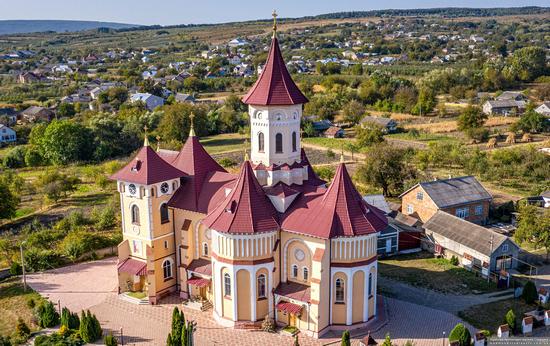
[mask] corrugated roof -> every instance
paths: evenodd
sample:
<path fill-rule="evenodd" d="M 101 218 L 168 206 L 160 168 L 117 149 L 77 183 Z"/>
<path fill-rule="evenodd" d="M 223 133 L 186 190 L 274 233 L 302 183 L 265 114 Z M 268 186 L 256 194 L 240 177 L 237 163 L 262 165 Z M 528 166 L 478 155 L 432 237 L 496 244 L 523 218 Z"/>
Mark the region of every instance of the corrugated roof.
<path fill-rule="evenodd" d="M 479 252 L 487 256 L 491 255 L 491 236 L 493 243 L 493 250 L 497 249 L 501 244 L 509 238 L 503 235 L 486 228 L 462 219 L 442 211 L 439 211 L 423 225 L 424 229 L 428 230 L 469 248 Z"/>
<path fill-rule="evenodd" d="M 308 100 L 296 85 L 292 79 L 287 69 L 281 53 L 277 38 L 273 37 L 266 64 L 259 78 L 255 84 L 243 98 L 242 100 L 245 104 L 254 105 L 288 105 L 303 104 L 308 102 Z"/>
<path fill-rule="evenodd" d="M 466 176 L 441 180 L 436 180 L 428 182 L 423 182 L 415 186 L 403 193 L 400 197 L 406 194 L 417 186 L 420 185 L 433 201 L 439 208 L 444 208 L 457 205 L 471 203 L 488 200 L 492 200 L 491 194 L 479 183 L 475 177 L 471 176 Z"/>

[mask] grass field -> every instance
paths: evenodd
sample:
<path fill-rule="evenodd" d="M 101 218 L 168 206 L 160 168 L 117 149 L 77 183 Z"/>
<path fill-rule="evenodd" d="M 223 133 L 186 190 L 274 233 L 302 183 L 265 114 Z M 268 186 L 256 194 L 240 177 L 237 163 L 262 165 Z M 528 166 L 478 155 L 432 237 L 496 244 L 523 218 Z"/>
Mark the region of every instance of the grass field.
<path fill-rule="evenodd" d="M 446 121 L 435 121 L 426 123 L 416 124 L 405 124 L 402 126 L 406 129 L 411 129 L 413 128 L 423 132 L 430 133 L 449 133 L 458 131 L 457 121 L 453 120 L 448 120 Z M 489 117 L 484 126 L 489 128 L 493 127 L 504 126 L 510 125 L 516 122 L 519 118 L 509 117 Z"/>
<path fill-rule="evenodd" d="M 245 151 L 245 141 L 247 138 L 247 136 L 236 133 L 231 133 L 229 134 L 223 134 L 215 136 L 201 138 L 200 142 L 205 148 L 209 154 L 217 154 L 225 152 L 238 151 L 238 150 Z M 249 150 L 249 145 L 246 145 L 246 149 Z"/>
<path fill-rule="evenodd" d="M 459 317 L 460 317 L 473 326 L 479 329 L 484 329 L 489 331 L 493 334 L 496 334 L 498 327 L 505 322 L 505 314 L 511 309 L 513 310 L 516 316 L 516 325 L 521 325 L 521 321 L 524 313 L 536 309 L 536 306 L 526 304 L 522 299 L 509 299 L 496 302 L 473 306 L 464 311 L 459 312 Z"/>
<path fill-rule="evenodd" d="M 496 290 L 496 286 L 479 277 L 463 268 L 450 264 L 448 260 L 435 258 L 430 254 L 426 252 L 395 257 L 379 261 L 379 272 L 381 276 L 405 282 L 415 286 L 427 288 L 445 293 L 464 294 L 470 294 L 476 292 L 488 292 Z"/>
<path fill-rule="evenodd" d="M 25 292 L 19 278 L 12 278 L 0 283 L 0 335 L 8 336 L 14 331 L 18 318 L 22 318 L 29 327 L 33 330 L 37 330 L 38 326 L 34 322 L 33 315 L 33 311 L 28 305 L 28 301 L 32 299 L 38 304 L 42 299 L 39 294 L 29 288 Z"/>
<path fill-rule="evenodd" d="M 355 142 L 355 139 L 345 138 L 341 139 L 339 138 L 335 138 L 313 137 L 303 138 L 302 142 L 318 146 L 332 149 L 335 153 L 339 153 L 342 149 L 342 146 L 346 144 L 346 143 Z M 345 148 L 344 146 L 344 150 L 346 150 Z"/>
<path fill-rule="evenodd" d="M 418 133 L 418 135 L 414 136 L 408 133 L 397 133 L 386 135 L 386 137 L 393 139 L 405 140 L 409 141 L 428 143 L 434 142 L 445 143 L 457 144 L 461 142 L 459 138 L 452 136 L 444 135 L 440 134 L 426 133 Z"/>

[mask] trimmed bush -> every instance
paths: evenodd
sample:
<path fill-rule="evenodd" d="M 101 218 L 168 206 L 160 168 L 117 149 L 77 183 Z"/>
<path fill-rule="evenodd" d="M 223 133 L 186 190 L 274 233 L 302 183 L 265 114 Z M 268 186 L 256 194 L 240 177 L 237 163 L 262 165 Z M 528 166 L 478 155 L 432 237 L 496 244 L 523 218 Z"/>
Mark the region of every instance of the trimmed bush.
<path fill-rule="evenodd" d="M 450 263 L 455 266 L 458 266 L 459 262 L 459 261 L 457 257 L 453 255 L 450 260 Z"/>
<path fill-rule="evenodd" d="M 505 321 L 509 326 L 513 333 L 515 331 L 516 325 L 516 316 L 513 310 L 511 309 L 506 313 L 505 317 Z"/>
<path fill-rule="evenodd" d="M 110 333 L 109 335 L 105 336 L 104 340 L 104 344 L 107 346 L 117 346 L 118 344 L 118 342 L 116 338 Z"/>
<path fill-rule="evenodd" d="M 43 328 L 51 328 L 59 324 L 59 315 L 54 306 L 52 302 L 46 301 L 39 306 L 37 313 L 39 322 L 39 326 Z"/>
<path fill-rule="evenodd" d="M 78 314 L 70 312 L 66 307 L 62 309 L 61 320 L 61 325 L 67 328 L 68 329 L 79 329 L 80 323 L 80 318 L 79 320 Z"/>
<path fill-rule="evenodd" d="M 28 338 L 28 337 L 30 334 L 30 329 L 24 321 L 20 318 L 19 317 L 17 322 L 16 329 L 16 333 L 19 337 Z"/>
<path fill-rule="evenodd" d="M 89 310 L 85 312 L 83 311 L 81 315 L 80 324 L 79 329 L 81 338 L 84 342 L 89 343 L 93 342 L 101 338 L 102 332 L 100 324 L 95 315 L 92 315 Z"/>
<path fill-rule="evenodd" d="M 471 335 L 468 329 L 461 323 L 458 323 L 453 329 L 449 335 L 449 342 L 454 342 L 458 341 L 459 346 L 470 346 L 471 344 Z"/>
<path fill-rule="evenodd" d="M 347 330 L 343 332 L 341 342 L 341 346 L 349 346 L 351 345 L 350 338 L 350 334 L 348 330 Z"/>

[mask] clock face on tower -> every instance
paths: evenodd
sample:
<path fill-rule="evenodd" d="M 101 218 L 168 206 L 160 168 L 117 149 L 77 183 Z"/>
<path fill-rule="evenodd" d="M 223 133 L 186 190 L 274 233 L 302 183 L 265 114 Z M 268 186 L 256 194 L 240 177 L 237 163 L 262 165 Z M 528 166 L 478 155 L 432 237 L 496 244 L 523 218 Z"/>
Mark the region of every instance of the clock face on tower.
<path fill-rule="evenodd" d="M 169 189 L 169 187 L 168 182 L 167 184 L 166 182 L 162 184 L 160 188 L 161 192 L 164 194 L 168 193 Z"/>
<path fill-rule="evenodd" d="M 130 194 L 134 195 L 136 192 L 136 186 L 134 184 L 130 184 L 129 186 L 129 190 Z"/>

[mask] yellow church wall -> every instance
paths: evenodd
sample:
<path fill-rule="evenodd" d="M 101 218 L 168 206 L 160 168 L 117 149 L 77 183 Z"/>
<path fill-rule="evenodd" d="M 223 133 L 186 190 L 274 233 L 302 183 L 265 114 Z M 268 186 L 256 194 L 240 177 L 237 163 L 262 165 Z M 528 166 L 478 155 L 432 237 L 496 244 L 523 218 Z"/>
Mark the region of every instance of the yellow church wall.
<path fill-rule="evenodd" d="M 345 274 L 341 272 L 337 272 L 334 277 L 332 284 L 332 302 L 333 300 L 332 309 L 332 324 L 346 324 L 346 305 L 348 300 L 347 293 L 347 286 L 349 283 Z M 344 282 L 344 303 L 336 303 L 336 280 L 341 278 Z"/>
<path fill-rule="evenodd" d="M 363 271 L 357 271 L 353 276 L 353 282 L 352 315 L 352 323 L 363 322 L 363 312 L 365 292 L 365 275 Z"/>
<path fill-rule="evenodd" d="M 251 295 L 250 288 L 250 273 L 246 269 L 242 269 L 237 272 L 237 282 L 236 280 L 237 288 L 237 317 L 239 321 L 247 321 L 251 320 L 251 312 L 250 299 Z"/>
<path fill-rule="evenodd" d="M 235 279 L 227 267 L 223 267 L 221 271 L 221 285 L 220 290 L 222 290 L 221 294 L 223 295 L 222 300 L 222 316 L 225 318 L 230 319 L 232 320 L 234 315 L 233 314 L 233 296 L 235 292 L 231 292 L 232 296 L 225 296 L 223 285 L 224 284 L 223 279 L 225 273 L 229 273 L 232 281 L 235 280 Z"/>
<path fill-rule="evenodd" d="M 269 281 L 270 279 L 268 271 L 264 268 L 257 271 L 256 278 L 256 284 L 258 281 L 258 277 L 262 274 L 264 274 L 266 278 L 266 294 L 264 298 L 260 298 L 258 295 L 258 287 L 256 287 L 256 292 L 252 292 L 256 297 L 256 320 L 263 319 L 269 312 L 269 303 L 268 298 L 271 293 L 268 289 L 269 287 Z"/>

